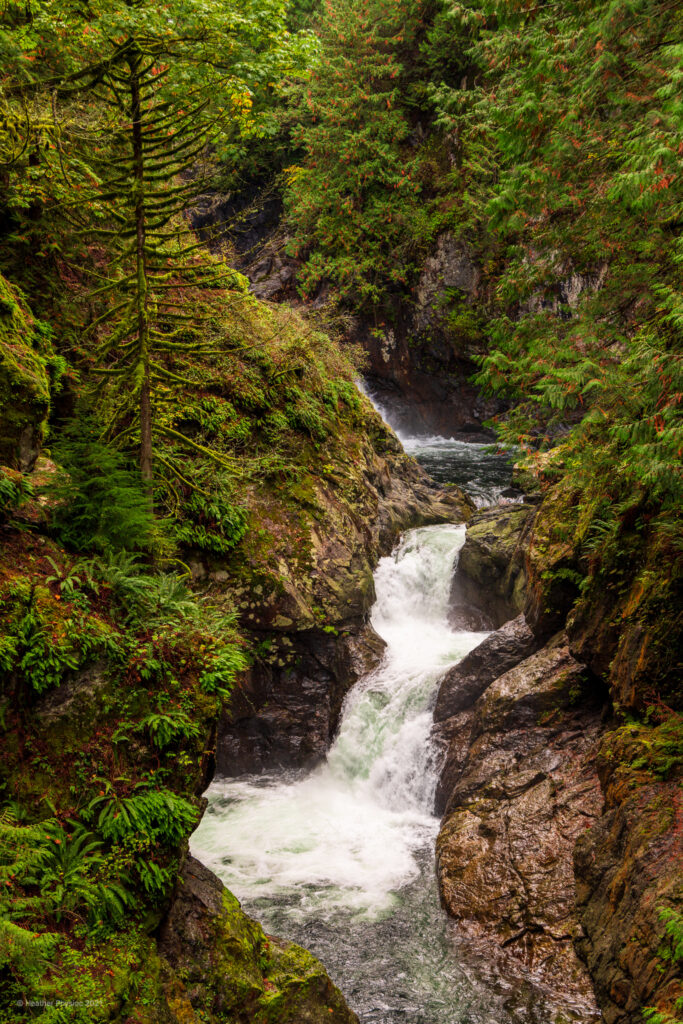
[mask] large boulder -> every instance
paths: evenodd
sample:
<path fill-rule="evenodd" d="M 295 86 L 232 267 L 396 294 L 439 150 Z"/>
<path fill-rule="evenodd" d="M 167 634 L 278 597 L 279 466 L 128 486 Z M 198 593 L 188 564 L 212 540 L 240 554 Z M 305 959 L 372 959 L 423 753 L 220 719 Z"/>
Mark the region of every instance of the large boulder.
<path fill-rule="evenodd" d="M 573 941 L 580 933 L 575 911 L 572 854 L 577 837 L 599 816 L 602 799 L 592 756 L 597 738 L 601 709 L 586 691 L 585 668 L 571 657 L 565 634 L 558 635 L 548 645 L 493 681 L 470 709 L 461 710 L 443 725 L 451 731 L 451 747 L 444 771 L 449 779 L 450 791 L 437 845 L 437 872 L 442 899 L 449 913 L 459 921 L 460 930 L 489 946 L 492 956 L 506 956 L 511 976 L 526 974 L 580 1006 L 586 1023 L 598 1018 L 589 978 L 574 951 Z"/>
<path fill-rule="evenodd" d="M 268 660 L 258 659 L 234 693 L 220 723 L 216 765 L 219 776 L 233 776 L 284 767 L 310 767 L 324 758 L 335 733 L 345 695 L 360 677 L 379 665 L 385 645 L 381 638 L 367 625 L 344 636 L 314 630 L 269 639 Z"/>
<path fill-rule="evenodd" d="M 446 673 L 440 685 L 434 712 L 434 721 L 438 723 L 471 706 L 493 681 L 534 653 L 538 645 L 523 616 L 519 615 L 505 623 L 501 628 L 491 634 Z"/>
<path fill-rule="evenodd" d="M 269 1024 L 274 1021 L 297 1024 L 358 1024 L 358 1020 L 319 962 L 310 953 L 291 943 L 266 935 L 258 924 L 243 913 L 238 902 L 213 873 L 194 858 L 189 856 L 179 877 L 176 895 L 160 931 L 158 952 L 161 959 L 159 1000 L 155 1008 L 156 1020 L 176 1024 L 204 1021 L 214 1024 Z"/>
<path fill-rule="evenodd" d="M 478 511 L 469 519 L 465 544 L 461 550 L 451 592 L 451 620 L 455 628 L 466 626 L 473 609 L 482 616 L 482 624 L 488 619 L 495 629 L 524 610 L 526 595 L 525 548 L 534 515 L 534 507 L 526 504 L 506 504 Z"/>

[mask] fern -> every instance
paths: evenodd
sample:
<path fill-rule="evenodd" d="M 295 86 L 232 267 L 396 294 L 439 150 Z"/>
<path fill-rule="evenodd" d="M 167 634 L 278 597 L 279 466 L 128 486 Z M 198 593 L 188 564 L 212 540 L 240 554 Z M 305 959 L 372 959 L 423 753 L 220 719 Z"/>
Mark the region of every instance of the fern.
<path fill-rule="evenodd" d="M 146 893 L 151 897 L 156 898 L 165 894 L 173 883 L 174 875 L 170 869 L 161 867 L 152 860 L 139 860 L 136 866 L 140 881 Z"/>
<path fill-rule="evenodd" d="M 82 814 L 84 818 L 95 823 L 97 829 L 106 840 L 113 842 L 121 842 L 141 834 L 156 843 L 172 846 L 182 841 L 196 824 L 198 813 L 197 809 L 185 799 L 169 790 L 154 790 L 142 788 L 142 783 L 139 790 L 129 797 L 119 797 L 114 793 L 105 794 L 93 800 Z"/>
<path fill-rule="evenodd" d="M 179 709 L 171 711 L 152 713 L 143 718 L 137 727 L 139 731 L 147 731 L 153 745 L 160 749 L 164 749 L 180 739 L 194 739 L 199 733 L 199 726 L 191 721 L 188 715 Z"/>
<path fill-rule="evenodd" d="M 674 909 L 661 907 L 659 911 L 659 917 L 665 924 L 665 935 L 668 940 L 668 946 L 660 950 L 660 955 L 663 960 L 672 963 L 683 963 L 683 915 Z M 643 1011 L 643 1015 L 648 1024 L 683 1024 L 681 1020 L 666 1011 L 662 1011 L 650 1006 Z M 676 1011 L 683 1010 L 683 999 L 678 999 L 675 1006 Z"/>
<path fill-rule="evenodd" d="M 23 972 L 25 976 L 40 975 L 60 940 L 60 936 L 17 924 L 12 918 L 40 917 L 45 908 L 44 899 L 26 894 L 25 888 L 36 885 L 41 877 L 46 857 L 44 844 L 46 824 L 20 825 L 11 811 L 5 810 L 0 813 L 0 959 Z"/>
<path fill-rule="evenodd" d="M 213 657 L 208 666 L 200 675 L 200 686 L 206 693 L 216 693 L 225 699 L 231 691 L 238 673 L 247 667 L 247 660 L 245 654 L 236 644 L 226 643 Z"/>
<path fill-rule="evenodd" d="M 33 491 L 29 481 L 20 473 L 7 467 L 0 467 L 0 523 L 11 518 L 25 500 L 32 495 Z"/>
<path fill-rule="evenodd" d="M 142 487 L 138 474 L 127 465 L 122 455 L 101 441 L 94 419 L 83 416 L 70 422 L 62 431 L 53 451 L 54 457 L 64 470 L 47 490 L 54 503 L 53 524 L 58 537 L 66 546 L 79 551 L 95 549 L 119 551 L 123 549 L 142 551 L 156 550 L 163 542 L 162 528 L 154 519 L 149 500 Z"/>

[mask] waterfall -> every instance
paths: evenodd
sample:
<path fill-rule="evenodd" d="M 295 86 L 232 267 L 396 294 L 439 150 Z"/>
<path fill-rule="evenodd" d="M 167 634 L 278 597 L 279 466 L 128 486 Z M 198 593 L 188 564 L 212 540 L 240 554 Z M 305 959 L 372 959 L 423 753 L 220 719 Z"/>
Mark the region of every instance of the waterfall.
<path fill-rule="evenodd" d="M 268 931 L 302 944 L 320 958 L 363 1024 L 545 1024 L 555 1018 L 536 989 L 505 977 L 465 943 L 440 906 L 434 870 L 434 845 L 439 822 L 431 813 L 439 763 L 430 739 L 432 707 L 441 675 L 483 639 L 484 633 L 454 632 L 447 623 L 448 596 L 454 566 L 465 537 L 465 526 L 446 525 L 410 530 L 392 555 L 381 560 L 375 573 L 376 597 L 371 623 L 387 644 L 381 666 L 361 679 L 346 697 L 338 733 L 325 761 L 311 772 L 278 772 L 214 781 L 208 792 L 209 806 L 192 842 L 193 854 L 213 869 Z M 576 1022 L 582 1018 L 570 1012 L 561 1019 Z"/>
<path fill-rule="evenodd" d="M 522 495 L 511 487 L 511 468 L 515 452 L 511 447 L 504 451 L 498 445 L 495 452 L 490 442 L 479 442 L 423 433 L 407 433 L 397 422 L 390 412 L 364 382 L 356 381 L 357 387 L 395 432 L 407 454 L 413 456 L 434 479 L 441 483 L 455 483 L 461 486 L 479 508 L 498 503 L 504 497 L 506 501 L 522 499 Z"/>
<path fill-rule="evenodd" d="M 291 915 L 308 915 L 313 908 L 328 915 L 336 908 L 373 918 L 389 910 L 397 891 L 419 875 L 418 851 L 431 846 L 439 824 L 431 813 L 438 766 L 430 742 L 431 712 L 439 679 L 448 667 L 480 642 L 485 634 L 452 631 L 447 622 L 448 595 L 454 563 L 465 536 L 465 526 L 446 525 L 410 531 L 393 554 L 381 560 L 375 574 L 377 596 L 371 623 L 388 645 L 380 668 L 364 677 L 347 696 L 338 734 L 325 762 L 304 777 L 283 773 L 215 782 L 209 792 L 209 807 L 193 840 L 193 853 L 213 869 L 241 899 L 288 896 Z"/>

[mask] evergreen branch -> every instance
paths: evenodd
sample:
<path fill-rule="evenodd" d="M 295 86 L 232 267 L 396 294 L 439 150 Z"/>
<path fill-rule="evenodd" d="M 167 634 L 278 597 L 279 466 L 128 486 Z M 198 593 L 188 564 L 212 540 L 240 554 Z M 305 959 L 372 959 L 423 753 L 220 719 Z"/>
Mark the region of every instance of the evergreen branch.
<path fill-rule="evenodd" d="M 231 472 L 235 471 L 231 463 L 238 461 L 235 457 L 224 455 L 220 455 L 212 450 L 191 440 L 185 435 L 169 427 L 158 426 L 157 431 L 182 443 L 186 444 L 191 448 L 204 455 Z"/>

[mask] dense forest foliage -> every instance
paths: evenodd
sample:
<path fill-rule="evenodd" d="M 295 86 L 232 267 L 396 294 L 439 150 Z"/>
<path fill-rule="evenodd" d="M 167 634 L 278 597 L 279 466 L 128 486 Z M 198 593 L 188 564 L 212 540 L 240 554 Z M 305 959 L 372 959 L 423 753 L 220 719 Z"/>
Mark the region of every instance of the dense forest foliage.
<path fill-rule="evenodd" d="M 334 281 L 339 295 L 353 306 L 377 305 L 401 285 L 409 296 L 421 259 L 439 232 L 450 231 L 469 242 L 483 269 L 490 348 L 479 378 L 482 385 L 503 391 L 516 402 L 503 433 L 509 440 L 540 447 L 581 419 L 571 451 L 591 449 L 590 470 L 610 474 L 617 465 L 624 474 L 622 496 L 641 494 L 670 509 L 681 497 L 681 261 L 681 4 L 578 1 L 557 6 L 520 3 L 344 2 L 326 7 L 319 30 L 325 57 L 298 97 L 293 141 L 300 146 L 300 162 L 288 167 L 287 203 L 294 230 L 293 250 L 303 256 L 302 286 L 311 288 L 323 280 Z M 558 282 L 575 275 L 580 293 L 571 305 L 556 300 Z"/>
<path fill-rule="evenodd" d="M 475 302 L 454 289 L 444 297 L 456 345 L 469 335 L 476 344 L 479 386 L 504 396 L 512 407 L 498 422 L 501 438 L 526 450 L 536 463 L 573 491 L 575 559 L 564 571 L 573 574 L 585 607 L 605 586 L 626 587 L 622 552 L 639 548 L 640 585 L 662 609 L 678 602 L 681 578 L 683 344 L 681 128 L 683 124 L 683 5 L 635 0 L 581 0 L 560 5 L 496 2 L 348 0 L 323 6 L 318 27 L 323 54 L 309 81 L 295 93 L 292 162 L 286 167 L 284 191 L 302 290 L 312 293 L 330 282 L 338 302 L 381 325 L 415 302 L 420 268 L 435 239 L 448 232 L 466 247 L 483 275 Z M 664 657 L 658 680 L 680 673 L 680 660 Z M 643 554 L 646 548 L 657 553 L 658 572 Z"/>
<path fill-rule="evenodd" d="M 341 310 L 382 326 L 413 303 L 423 261 L 444 232 L 459 238 L 482 272 L 477 302 L 446 295 L 454 330 L 484 339 L 475 381 L 508 402 L 496 427 L 563 494 L 573 550 L 558 569 L 586 616 L 607 593 L 631 595 L 622 617 L 652 631 L 656 669 L 646 662 L 654 720 L 669 722 L 680 697 L 680 617 L 674 618 L 682 578 L 683 332 L 683 4 L 678 0 L 470 0 L 172 0 L 160 5 L 147 0 L 6 0 L 0 16 L 0 523 L 6 542 L 0 562 L 0 718 L 9 733 L 0 818 L 0 1000 L 0 1021 L 15 1021 L 27 990 L 45 999 L 69 998 L 77 978 L 82 1001 L 114 998 L 143 1021 L 156 984 L 141 967 L 174 878 L 175 847 L 196 825 L 204 769 L 202 736 L 249 657 L 230 602 L 188 590 L 187 551 L 208 559 L 257 557 L 273 540 L 258 514 L 275 487 L 290 504 L 292 524 L 306 500 L 301 463 L 333 478 L 344 458 L 344 439 L 364 425 L 353 381 L 359 354 L 330 340 L 314 316 L 255 303 L 245 279 L 190 231 L 186 215 L 202 194 L 249 192 L 254 181 L 273 180 L 284 201 L 283 228 L 301 302 L 326 295 L 328 327 Z M 77 669 L 106 664 L 101 720 L 37 741 L 25 729 L 35 704 Z M 96 1010 L 50 1006 L 40 1012 L 44 1023 L 99 1019 Z"/>

